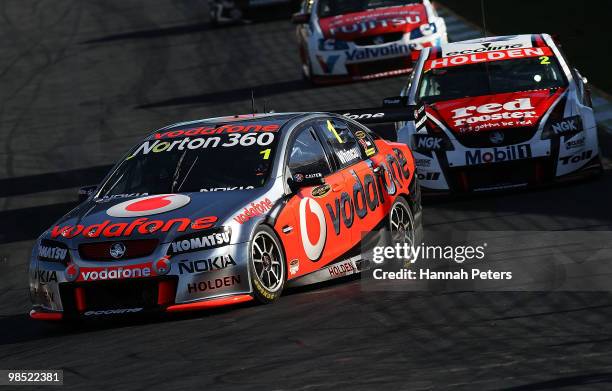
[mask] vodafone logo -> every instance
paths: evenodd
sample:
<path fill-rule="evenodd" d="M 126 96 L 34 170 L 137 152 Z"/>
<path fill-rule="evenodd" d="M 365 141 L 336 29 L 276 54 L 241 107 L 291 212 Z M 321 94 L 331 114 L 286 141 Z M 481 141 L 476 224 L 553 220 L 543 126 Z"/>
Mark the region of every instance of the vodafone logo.
<path fill-rule="evenodd" d="M 71 264 L 66 268 L 65 273 L 65 277 L 68 282 L 72 282 L 76 280 L 77 280 L 78 277 L 80 272 L 79 267 L 75 264 Z"/>
<path fill-rule="evenodd" d="M 114 217 L 122 217 L 127 218 L 145 216 L 163 213 L 177 209 L 186 205 L 191 201 L 189 196 L 177 194 L 167 194 L 163 195 L 156 195 L 123 202 L 112 207 L 107 210 L 107 215 Z"/>
<path fill-rule="evenodd" d="M 327 235 L 325 218 L 323 210 L 319 204 L 314 199 L 306 197 L 300 201 L 299 210 L 299 214 L 301 238 L 304 250 L 307 256 L 311 261 L 315 261 L 319 259 L 321 255 L 325 245 Z M 318 227 L 318 235 L 317 240 L 313 243 L 309 234 L 309 226 L 314 232 Z M 313 214 L 317 221 L 312 221 Z"/>
<path fill-rule="evenodd" d="M 167 274 L 170 270 L 171 266 L 169 258 L 169 256 L 166 256 L 153 263 L 153 269 L 157 275 L 163 275 Z"/>

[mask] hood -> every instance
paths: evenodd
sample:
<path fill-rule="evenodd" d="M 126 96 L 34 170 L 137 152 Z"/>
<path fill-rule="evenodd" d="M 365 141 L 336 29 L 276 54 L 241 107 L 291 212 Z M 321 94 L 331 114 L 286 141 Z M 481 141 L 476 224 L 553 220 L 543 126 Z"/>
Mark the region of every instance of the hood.
<path fill-rule="evenodd" d="M 409 32 L 423 24 L 428 23 L 427 13 L 424 4 L 412 4 L 404 6 L 388 7 L 341 15 L 331 17 L 321 18 L 319 22 L 324 38 L 334 38 L 342 40 L 351 40 L 360 37 L 398 32 Z"/>
<path fill-rule="evenodd" d="M 566 89 L 555 88 L 547 89 L 470 97 L 433 103 L 426 106 L 427 113 L 441 121 L 455 134 L 460 134 L 523 127 L 534 127 L 538 125 L 551 106 Z"/>
<path fill-rule="evenodd" d="M 157 239 L 162 243 L 171 241 L 178 236 L 224 225 L 236 215 L 238 220 L 245 213 L 251 217 L 263 214 L 269 210 L 275 200 L 267 199 L 264 190 L 213 192 L 158 195 L 143 197 L 106 200 L 90 200 L 69 213 L 61 219 L 43 234 L 42 238 L 62 241 L 75 250 L 82 243 L 118 240 Z M 251 212 L 245 212 L 246 207 Z"/>

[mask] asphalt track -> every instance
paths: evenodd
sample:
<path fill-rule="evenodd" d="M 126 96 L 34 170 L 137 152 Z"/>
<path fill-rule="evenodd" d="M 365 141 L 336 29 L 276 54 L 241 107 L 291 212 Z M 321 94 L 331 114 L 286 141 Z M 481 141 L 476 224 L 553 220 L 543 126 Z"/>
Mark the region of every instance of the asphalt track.
<path fill-rule="evenodd" d="M 560 387 L 609 389 L 612 382 L 612 296 L 607 293 L 363 293 L 356 279 L 290 292 L 273 306 L 247 306 L 166 318 L 129 319 L 74 327 L 51 326 L 28 320 L 26 261 L 35 236 L 75 203 L 75 187 L 96 182 L 112 162 L 147 131 L 175 121 L 250 111 L 250 96 L 253 89 L 260 109 L 264 106 L 276 110 L 320 110 L 378 105 L 382 97 L 396 95 L 404 79 L 399 78 L 324 88 L 310 88 L 300 78 L 292 26 L 286 20 L 271 20 L 249 25 L 210 29 L 204 22 L 207 14 L 200 1 L 45 0 L 8 0 L 0 3 L 0 241 L 0 369 L 64 368 L 66 389 L 348 389 L 496 389 L 541 390 Z M 463 200 L 429 202 L 424 210 L 426 227 L 466 230 L 609 230 L 612 226 L 612 212 L 609 205 L 612 183 L 610 170 L 599 180 L 566 186 Z M 607 133 L 602 131 L 603 154 L 608 157 L 612 146 Z"/>

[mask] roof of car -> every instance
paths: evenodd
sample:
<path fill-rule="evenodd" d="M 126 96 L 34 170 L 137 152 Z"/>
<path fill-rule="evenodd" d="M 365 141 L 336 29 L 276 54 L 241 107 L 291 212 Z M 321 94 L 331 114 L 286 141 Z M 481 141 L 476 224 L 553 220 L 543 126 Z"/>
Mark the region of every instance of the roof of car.
<path fill-rule="evenodd" d="M 201 119 L 177 123 L 175 123 L 157 130 L 157 132 L 166 130 L 182 128 L 186 126 L 203 125 L 207 125 L 209 126 L 214 125 L 215 127 L 227 124 L 233 124 L 237 125 L 242 124 L 253 124 L 259 122 L 264 122 L 269 123 L 271 122 L 283 124 L 303 113 L 266 113 L 264 114 L 245 114 L 230 116 Z"/>
<path fill-rule="evenodd" d="M 217 129 L 222 127 L 234 129 L 236 127 L 249 128 L 243 131 L 256 130 L 266 127 L 276 127 L 275 131 L 280 129 L 288 122 L 296 118 L 310 113 L 301 113 L 293 112 L 291 113 L 248 114 L 202 119 L 175 123 L 156 130 L 149 134 L 145 139 L 159 138 L 163 135 L 167 135 L 173 133 L 177 133 L 170 137 L 176 137 L 181 132 L 186 133 L 185 137 L 196 134 L 190 134 L 188 130 L 205 129 Z M 241 131 L 239 130 L 230 130 L 228 133 Z"/>

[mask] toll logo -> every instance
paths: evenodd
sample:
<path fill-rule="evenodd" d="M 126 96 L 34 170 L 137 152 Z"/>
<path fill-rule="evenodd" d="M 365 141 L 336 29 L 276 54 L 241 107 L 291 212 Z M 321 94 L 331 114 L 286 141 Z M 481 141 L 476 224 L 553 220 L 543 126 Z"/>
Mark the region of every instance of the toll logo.
<path fill-rule="evenodd" d="M 127 201 L 123 202 L 112 207 L 107 210 L 107 215 L 114 217 L 126 218 L 146 216 L 163 213 L 178 209 L 186 205 L 191 201 L 189 196 L 178 194 L 166 194 L 162 195 L 155 195 Z"/>
<path fill-rule="evenodd" d="M 300 201 L 299 210 L 299 214 L 301 238 L 304 250 L 308 258 L 312 261 L 316 261 L 320 258 L 326 243 L 327 233 L 327 227 L 323 210 L 319 204 L 313 199 L 309 197 L 305 197 Z M 317 238 L 314 242 L 310 238 Z"/>
<path fill-rule="evenodd" d="M 570 156 L 562 157 L 559 159 L 563 165 L 571 164 L 575 164 L 589 159 L 591 158 L 593 154 L 593 150 L 588 150 L 581 153 Z"/>

